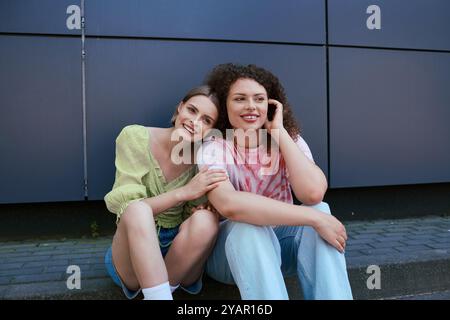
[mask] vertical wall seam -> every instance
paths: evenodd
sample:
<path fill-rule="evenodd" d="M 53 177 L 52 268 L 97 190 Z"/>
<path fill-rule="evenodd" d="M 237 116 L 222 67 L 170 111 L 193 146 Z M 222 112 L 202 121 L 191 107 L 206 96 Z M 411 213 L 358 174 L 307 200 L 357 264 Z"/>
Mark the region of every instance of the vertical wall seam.
<path fill-rule="evenodd" d="M 326 101 L 327 109 L 326 107 L 327 113 L 327 154 L 328 184 L 330 188 L 332 184 L 331 177 L 331 168 L 330 137 L 331 139 L 330 130 L 330 92 L 329 87 L 330 89 L 329 72 L 329 46 L 328 23 L 328 0 L 325 0 L 325 33 L 326 63 Z"/>
<path fill-rule="evenodd" d="M 88 182 L 87 159 L 87 125 L 86 102 L 86 92 L 85 63 L 85 59 L 86 55 L 85 50 L 85 28 L 84 7 L 85 1 L 81 0 L 81 56 L 82 78 L 82 103 L 83 125 L 83 150 L 84 172 L 84 182 L 83 186 L 84 194 L 84 200 L 88 200 Z"/>

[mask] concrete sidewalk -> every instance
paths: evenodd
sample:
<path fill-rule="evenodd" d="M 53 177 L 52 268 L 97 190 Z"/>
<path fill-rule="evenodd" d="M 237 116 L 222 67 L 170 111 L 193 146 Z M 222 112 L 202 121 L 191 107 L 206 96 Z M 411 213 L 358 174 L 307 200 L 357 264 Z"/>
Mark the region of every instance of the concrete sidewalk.
<path fill-rule="evenodd" d="M 418 297 L 434 297 L 438 299 L 448 299 L 450 287 L 450 217 L 429 216 L 415 219 L 387 220 L 356 222 L 347 222 L 346 226 L 349 237 L 346 254 L 349 276 L 355 299 L 406 299 Z M 111 242 L 111 236 L 94 239 L 60 239 L 40 241 L 32 240 L 0 243 L 0 299 L 124 299 L 123 295 L 108 276 L 103 263 L 104 254 Z M 221 284 L 204 276 L 204 290 L 196 297 L 179 290 L 174 294 L 175 299 L 240 299 L 239 293 L 236 287 Z M 81 289 L 68 290 L 66 281 L 70 275 L 66 272 L 69 265 L 78 265 L 81 271 Z M 376 265 L 380 267 L 381 275 L 381 289 L 368 290 L 367 281 L 371 274 L 366 272 L 369 265 Z M 302 299 L 296 278 L 287 278 L 286 282 L 291 299 Z"/>

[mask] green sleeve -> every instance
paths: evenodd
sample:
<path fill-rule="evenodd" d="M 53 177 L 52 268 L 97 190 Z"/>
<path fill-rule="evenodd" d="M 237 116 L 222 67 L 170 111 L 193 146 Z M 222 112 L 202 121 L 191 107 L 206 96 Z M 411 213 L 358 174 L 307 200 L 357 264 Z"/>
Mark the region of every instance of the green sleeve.
<path fill-rule="evenodd" d="M 129 204 L 133 202 L 147 198 L 146 186 L 142 182 L 142 178 L 149 172 L 150 168 L 149 156 L 147 150 L 147 140 L 145 134 L 146 128 L 135 125 L 124 127 L 116 140 L 116 152 L 115 165 L 116 169 L 115 180 L 112 190 L 103 198 L 109 211 L 117 215 L 117 223 Z"/>

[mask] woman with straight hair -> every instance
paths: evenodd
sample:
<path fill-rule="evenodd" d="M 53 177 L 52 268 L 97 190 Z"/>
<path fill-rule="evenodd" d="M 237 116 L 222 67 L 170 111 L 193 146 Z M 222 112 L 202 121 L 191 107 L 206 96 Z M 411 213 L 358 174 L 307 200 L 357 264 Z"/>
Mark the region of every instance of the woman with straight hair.
<path fill-rule="evenodd" d="M 172 127 L 168 128 L 147 127 L 140 125 L 131 125 L 124 128 L 116 139 L 116 173 L 113 188 L 104 198 L 108 210 L 117 215 L 117 229 L 110 247 L 105 256 L 105 265 L 114 282 L 121 287 L 126 297 L 132 300 L 141 290 L 145 299 L 171 300 L 173 292 L 179 285 L 189 293 L 196 294 L 202 289 L 202 276 L 205 262 L 214 244 L 218 230 L 218 215 L 208 210 L 201 208 L 193 213 L 195 207 L 207 199 L 203 195 L 217 187 L 218 183 L 227 179 L 223 170 L 215 169 L 211 170 L 203 169 L 198 172 L 195 163 L 195 152 L 191 156 L 192 147 L 202 140 L 216 123 L 218 116 L 218 100 L 207 85 L 190 90 L 178 105 L 172 118 Z M 188 161 L 178 161 L 187 157 Z"/>

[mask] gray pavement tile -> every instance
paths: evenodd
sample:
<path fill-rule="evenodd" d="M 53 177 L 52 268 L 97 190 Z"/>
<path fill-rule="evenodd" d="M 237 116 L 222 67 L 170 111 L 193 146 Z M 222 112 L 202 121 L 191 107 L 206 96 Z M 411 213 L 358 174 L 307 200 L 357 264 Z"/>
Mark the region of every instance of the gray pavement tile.
<path fill-rule="evenodd" d="M 58 265 L 68 266 L 69 264 L 69 259 L 62 259 L 60 260 L 52 260 L 46 261 L 32 262 L 28 262 L 24 264 L 24 267 L 30 268 L 34 267 L 47 266 L 51 265 L 52 266 L 60 266 Z"/>
<path fill-rule="evenodd" d="M 437 219 L 430 219 L 418 220 L 418 225 L 423 227 L 434 226 L 439 226 L 446 222 L 445 221 L 439 218 Z"/>
<path fill-rule="evenodd" d="M 80 253 L 60 254 L 56 254 L 51 256 L 53 260 L 59 260 L 76 259 L 80 259 L 78 260 L 85 259 L 89 259 L 95 257 L 101 256 L 104 255 L 100 252 L 93 252 L 91 253 L 88 252 L 84 253 Z"/>
<path fill-rule="evenodd" d="M 369 244 L 374 242 L 374 239 L 372 238 L 366 238 L 360 239 L 358 240 L 349 238 L 347 242 L 347 246 L 354 245 L 365 244 Z"/>
<path fill-rule="evenodd" d="M 29 283 L 10 285 L 6 291 L 0 287 L 0 299 L 72 299 L 93 300 L 100 299 L 117 299 L 126 300 L 121 291 L 109 278 L 100 278 L 96 279 L 84 279 L 81 284 L 81 289 L 68 290 L 67 286 L 66 279 L 59 281 L 54 281 L 35 283 Z"/>
<path fill-rule="evenodd" d="M 360 233 L 354 232 L 347 230 L 346 230 L 347 232 L 347 236 L 350 238 L 354 238 L 352 237 L 356 236 L 360 235 Z"/>
<path fill-rule="evenodd" d="M 442 238 L 450 238 L 450 232 L 442 232 L 434 234 L 434 236 Z"/>
<path fill-rule="evenodd" d="M 356 257 L 365 256 L 365 253 L 362 252 L 358 250 L 348 250 L 348 247 L 345 252 L 345 256 L 347 259 Z"/>
<path fill-rule="evenodd" d="M 360 250 L 361 251 L 367 255 L 371 255 L 375 260 L 377 255 L 383 256 L 384 255 L 398 255 L 398 251 L 397 251 L 392 248 L 381 248 L 375 249 L 376 248 L 372 249 Z"/>
<path fill-rule="evenodd" d="M 17 253 L 28 253 L 37 251 L 39 250 L 35 247 L 26 247 L 20 248 L 22 247 L 17 247 L 13 250 Z"/>
<path fill-rule="evenodd" d="M 378 230 L 373 232 L 362 231 L 357 234 L 360 235 L 368 235 L 373 237 L 377 237 L 382 235 L 386 233 L 387 232 L 382 230 Z"/>
<path fill-rule="evenodd" d="M 11 282 L 12 278 L 8 276 L 0 276 L 0 285 L 7 285 Z"/>
<path fill-rule="evenodd" d="M 400 241 L 401 242 L 401 246 L 410 245 L 414 246 L 415 245 L 426 245 L 436 243 L 433 239 L 409 239 Z"/>
<path fill-rule="evenodd" d="M 410 234 L 411 233 L 405 232 L 386 232 L 382 235 L 390 237 L 404 237 Z"/>
<path fill-rule="evenodd" d="M 14 277 L 12 281 L 11 282 L 12 284 L 23 283 L 34 283 L 38 282 L 55 281 L 59 281 L 63 279 L 62 275 L 58 273 L 50 273 L 48 274 L 26 275 L 18 276 Z"/>
<path fill-rule="evenodd" d="M 360 235 L 355 235 L 351 237 L 356 240 L 367 239 L 375 239 L 380 238 L 384 235 L 380 234 L 358 234 Z"/>
<path fill-rule="evenodd" d="M 97 270 L 101 269 L 102 270 L 106 268 L 104 263 L 99 263 L 97 264 L 92 264 L 91 266 L 91 270 Z"/>
<path fill-rule="evenodd" d="M 425 231 L 415 231 L 411 232 L 411 235 L 423 235 L 430 234 L 434 234 L 436 233 L 432 233 L 428 230 L 423 230 Z"/>
<path fill-rule="evenodd" d="M 436 237 L 432 239 L 434 240 L 434 241 L 438 243 L 450 243 L 450 238 L 438 237 Z"/>
<path fill-rule="evenodd" d="M 373 243 L 370 245 L 374 248 L 393 248 L 397 246 L 404 246 L 404 244 L 400 242 L 375 242 L 377 243 Z"/>
<path fill-rule="evenodd" d="M 42 243 L 38 243 L 37 250 L 38 251 L 47 251 L 60 250 L 59 248 L 63 249 L 64 248 L 68 248 L 72 245 L 65 245 L 62 241 L 60 246 L 59 244 L 59 246 L 55 244 L 49 245 L 43 245 Z"/>
<path fill-rule="evenodd" d="M 411 246 L 412 245 L 408 246 L 401 246 L 395 247 L 395 249 L 401 252 L 412 252 L 425 250 L 429 250 L 431 248 L 424 245 L 417 245 Z"/>
<path fill-rule="evenodd" d="M 44 261 L 48 261 L 50 257 L 50 255 L 47 255 L 39 256 L 30 255 L 25 257 L 7 258 L 6 257 L 5 262 L 10 263 L 20 263 L 31 262 Z"/>
<path fill-rule="evenodd" d="M 0 254 L 2 260 L 11 259 L 23 257 L 27 257 L 34 253 L 31 251 L 29 252 L 13 252 L 6 254 Z"/>
<path fill-rule="evenodd" d="M 435 235 L 431 234 L 423 234 L 417 235 L 411 234 L 405 237 L 412 240 L 421 240 L 419 239 L 426 240 L 430 240 L 434 239 Z"/>
<path fill-rule="evenodd" d="M 81 254 L 85 253 L 96 254 L 103 253 L 107 251 L 107 248 L 101 247 L 92 247 L 94 248 L 85 249 L 87 248 L 82 249 L 78 249 L 78 248 L 71 251 L 72 254 Z"/>
<path fill-rule="evenodd" d="M 71 251 L 67 250 L 60 250 L 56 249 L 54 250 L 45 251 L 39 252 L 34 252 L 33 254 L 34 256 L 43 255 L 49 255 L 54 256 L 58 255 L 59 256 L 63 255 L 67 255 L 71 253 Z"/>
<path fill-rule="evenodd" d="M 8 254 L 16 252 L 16 249 L 0 249 L 0 257 L 5 254 Z"/>
<path fill-rule="evenodd" d="M 379 242 L 392 242 L 404 240 L 406 239 L 405 237 L 395 236 L 384 236 L 376 239 Z"/>
<path fill-rule="evenodd" d="M 12 277 L 16 276 L 27 275 L 39 274 L 43 272 L 44 268 L 44 266 L 40 266 L 42 267 L 24 268 L 22 268 L 5 270 L 1 271 L 1 275 L 4 276 Z"/>
<path fill-rule="evenodd" d="M 51 273 L 55 272 L 56 273 L 60 272 L 66 274 L 69 266 L 74 265 L 78 266 L 80 268 L 81 272 L 91 270 L 92 266 L 91 264 L 66 264 L 68 265 L 52 266 L 47 266 L 44 271 L 44 273 Z"/>
<path fill-rule="evenodd" d="M 376 228 L 378 229 L 362 229 L 357 232 L 360 234 L 373 235 L 385 233 L 387 231 L 380 229 Z"/>
<path fill-rule="evenodd" d="M 106 269 L 97 269 L 95 270 L 81 271 L 81 279 L 85 279 L 100 278 L 105 278 L 109 277 L 109 274 L 108 274 Z"/>
<path fill-rule="evenodd" d="M 91 264 L 97 264 L 104 263 L 104 257 L 102 256 L 103 257 L 99 257 L 87 259 L 75 259 L 77 258 L 71 259 L 69 260 L 70 264 L 76 265 Z"/>
<path fill-rule="evenodd" d="M 17 269 L 21 268 L 24 264 L 23 262 L 19 262 L 5 263 L 4 260 L 1 264 L 0 262 L 0 272 L 4 271 L 5 270 Z"/>
<path fill-rule="evenodd" d="M 430 233 L 439 232 L 443 229 L 442 228 L 435 226 L 423 226 L 419 227 L 415 226 L 414 229 L 414 231 L 429 231 Z"/>
<path fill-rule="evenodd" d="M 367 230 L 363 227 L 347 226 L 344 225 L 346 229 L 346 230 L 350 230 L 354 232 L 362 232 L 360 231 Z"/>
<path fill-rule="evenodd" d="M 111 243 L 113 239 L 112 235 L 111 237 L 110 237 L 99 239 L 94 243 L 97 245 L 104 245 L 111 244 Z"/>
<path fill-rule="evenodd" d="M 434 249 L 450 249 L 450 243 L 435 243 L 433 244 L 428 244 L 426 245 Z"/>
<path fill-rule="evenodd" d="M 0 244 L 0 249 L 18 249 L 31 248 L 35 248 L 36 246 L 36 244 L 35 243 L 23 244 L 19 243 L 10 245 L 5 245 L 1 243 Z"/>
<path fill-rule="evenodd" d="M 66 265 L 57 265 L 59 266 L 50 265 L 46 266 L 44 272 L 42 273 L 55 273 L 64 274 L 67 272 L 67 268 L 71 265 L 68 264 Z"/>
<path fill-rule="evenodd" d="M 389 223 L 389 225 L 405 225 L 409 226 L 412 225 L 416 225 L 418 223 L 416 218 L 407 218 L 405 219 L 399 219 L 397 223 Z"/>
<path fill-rule="evenodd" d="M 417 294 L 413 295 L 409 295 L 396 297 L 393 297 L 390 299 L 395 300 L 450 300 L 450 290 L 446 291 L 444 291 L 430 292 Z"/>
<path fill-rule="evenodd" d="M 94 241 L 87 242 L 77 243 L 77 247 L 81 248 L 82 247 L 88 247 L 86 248 L 93 247 L 101 247 L 105 246 L 110 245 L 112 240 L 102 240 L 97 241 L 93 240 Z"/>
<path fill-rule="evenodd" d="M 373 249 L 375 248 L 371 246 L 366 244 L 359 244 L 355 245 L 351 244 L 347 244 L 346 250 L 360 250 L 358 251 Z"/>
<path fill-rule="evenodd" d="M 60 247 L 73 246 L 77 244 L 77 241 L 73 240 L 68 240 L 64 241 L 58 241 L 40 242 L 39 245 L 41 247 Z"/>
<path fill-rule="evenodd" d="M 403 228 L 386 228 L 386 232 L 390 234 L 395 233 L 409 233 L 415 231 L 411 228 L 407 228 L 401 227 Z"/>

